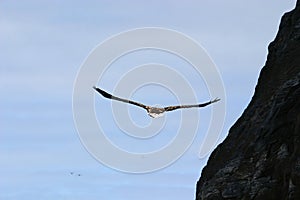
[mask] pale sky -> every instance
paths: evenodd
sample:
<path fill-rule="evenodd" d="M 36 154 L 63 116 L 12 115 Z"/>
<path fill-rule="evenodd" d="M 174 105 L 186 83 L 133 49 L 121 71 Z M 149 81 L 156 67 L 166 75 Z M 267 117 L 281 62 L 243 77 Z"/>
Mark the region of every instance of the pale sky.
<path fill-rule="evenodd" d="M 73 121 L 72 102 L 73 85 L 78 71 L 89 53 L 100 43 L 111 36 L 130 29 L 146 27 L 158 27 L 176 30 L 189 36 L 202 45 L 216 65 L 223 80 L 227 98 L 226 105 L 227 112 L 223 130 L 218 142 L 223 140 L 231 127 L 249 103 L 253 94 L 259 73 L 266 60 L 268 44 L 275 38 L 281 16 L 295 6 L 295 1 L 244 1 L 232 0 L 221 2 L 216 0 L 210 1 L 113 1 L 7 1 L 0 1 L 0 54 L 1 62 L 0 85 L 2 94 L 0 100 L 0 199 L 10 200 L 15 199 L 71 199 L 111 199 L 115 200 L 156 199 L 194 199 L 196 183 L 208 157 L 200 160 L 197 156 L 202 137 L 200 128 L 191 147 L 179 160 L 162 170 L 146 174 L 137 174 L 123 173 L 112 169 L 95 160 L 86 150 L 81 143 Z M 113 122 L 106 119 L 106 128 L 110 138 L 125 148 L 131 148 L 125 136 L 117 137 L 118 131 Z M 151 61 L 156 55 L 147 56 L 140 55 L 124 58 L 123 63 L 134 64 Z M 161 141 L 166 142 L 172 136 L 168 135 L 146 145 L 151 150 L 158 148 Z M 142 89 L 134 98 L 155 103 L 157 99 L 151 99 L 151 95 L 145 96 Z M 118 70 L 119 63 L 115 63 L 115 68 L 107 72 L 108 76 L 120 76 L 123 72 Z M 96 96 L 96 109 L 110 104 L 99 96 Z M 207 111 L 201 110 L 202 122 L 205 128 Z M 159 54 L 160 61 L 173 60 L 167 55 Z M 143 116 L 134 108 L 130 108 L 131 115 Z M 173 61 L 174 68 L 179 69 L 179 61 Z M 166 104 L 175 99 L 169 98 L 160 103 Z M 200 94 L 201 102 L 210 97 Z M 165 130 L 173 134 L 170 124 Z M 110 89 L 115 88 L 106 82 L 106 88 Z M 179 113 L 173 113 L 171 119 L 176 118 Z M 141 124 L 149 122 L 141 117 Z M 141 143 L 134 147 L 146 146 Z M 201 80 L 191 85 L 201 84 Z"/>

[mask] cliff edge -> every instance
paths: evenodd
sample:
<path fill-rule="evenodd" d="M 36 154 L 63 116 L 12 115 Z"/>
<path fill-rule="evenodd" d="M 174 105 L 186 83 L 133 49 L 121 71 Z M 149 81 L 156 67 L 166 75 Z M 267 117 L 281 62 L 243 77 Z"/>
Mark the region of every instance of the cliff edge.
<path fill-rule="evenodd" d="M 261 71 L 254 95 L 250 103 L 242 115 L 229 131 L 227 138 L 217 147 L 211 155 L 206 167 L 202 171 L 201 177 L 197 184 L 196 196 L 196 200 L 229 199 L 300 199 L 300 82 L 300 0 L 298 0 L 295 9 L 287 13 L 282 17 L 278 33 L 274 40 L 269 46 L 269 51 L 266 63 Z"/>

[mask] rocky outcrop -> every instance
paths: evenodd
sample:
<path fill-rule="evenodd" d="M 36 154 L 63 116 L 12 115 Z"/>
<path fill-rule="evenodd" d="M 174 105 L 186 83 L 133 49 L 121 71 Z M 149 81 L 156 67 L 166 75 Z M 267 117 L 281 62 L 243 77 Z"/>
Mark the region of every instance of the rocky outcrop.
<path fill-rule="evenodd" d="M 197 200 L 207 199 L 300 199 L 300 0 L 299 0 L 294 10 L 288 13 L 283 16 L 280 24 L 279 31 L 275 39 L 269 46 L 269 52 L 266 63 L 261 72 L 252 100 L 242 115 L 230 130 L 227 137 L 214 151 L 211 155 L 206 167 L 202 171 L 201 177 L 197 184 L 196 197 Z"/>

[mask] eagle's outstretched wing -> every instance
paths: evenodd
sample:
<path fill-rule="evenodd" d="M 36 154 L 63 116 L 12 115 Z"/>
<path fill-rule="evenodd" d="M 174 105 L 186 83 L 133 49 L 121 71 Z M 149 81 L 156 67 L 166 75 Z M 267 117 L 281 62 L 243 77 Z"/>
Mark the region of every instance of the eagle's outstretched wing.
<path fill-rule="evenodd" d="M 110 99 L 120 101 L 126 103 L 132 104 L 143 108 L 147 110 L 148 108 L 149 107 L 145 105 L 134 101 L 121 98 L 114 96 L 106 92 L 105 91 L 98 88 L 94 86 L 93 88 L 104 97 Z"/>
<path fill-rule="evenodd" d="M 164 110 L 167 111 L 172 111 L 178 109 L 187 108 L 191 108 L 204 107 L 211 104 L 219 101 L 221 99 L 217 98 L 215 99 L 205 103 L 200 104 L 188 105 L 182 105 L 172 106 L 164 107 Z"/>

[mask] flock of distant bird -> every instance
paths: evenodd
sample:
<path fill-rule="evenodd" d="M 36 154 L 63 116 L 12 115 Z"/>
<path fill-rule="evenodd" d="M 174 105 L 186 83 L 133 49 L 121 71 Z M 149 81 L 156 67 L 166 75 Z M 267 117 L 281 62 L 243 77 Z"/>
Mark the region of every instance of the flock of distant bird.
<path fill-rule="evenodd" d="M 81 176 L 81 174 L 80 173 L 70 172 L 70 175 L 75 176 Z"/>

